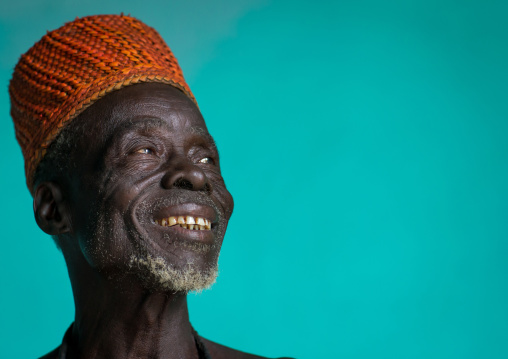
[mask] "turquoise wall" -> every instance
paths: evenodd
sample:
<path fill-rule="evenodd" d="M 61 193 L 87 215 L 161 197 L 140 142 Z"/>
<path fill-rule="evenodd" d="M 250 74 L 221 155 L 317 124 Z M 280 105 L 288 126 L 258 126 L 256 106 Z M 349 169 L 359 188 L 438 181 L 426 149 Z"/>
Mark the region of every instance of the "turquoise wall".
<path fill-rule="evenodd" d="M 224 177 L 237 203 L 220 259 L 221 273 L 215 288 L 190 298 L 191 320 L 201 335 L 233 347 L 271 357 L 285 355 L 300 358 L 508 358 L 508 39 L 508 2 L 455 0 L 373 1 L 222 0 L 218 1 L 17 1 L 0 3 L 0 133 L 2 146 L 0 186 L 3 194 L 0 216 L 2 223 L 0 319 L 2 358 L 33 358 L 55 348 L 73 317 L 73 302 L 65 265 L 52 240 L 38 229 L 33 218 L 30 195 L 25 187 L 22 158 L 9 115 L 8 82 L 18 57 L 45 33 L 78 16 L 100 13 L 130 13 L 157 29 L 175 52 L 221 151 Z"/>

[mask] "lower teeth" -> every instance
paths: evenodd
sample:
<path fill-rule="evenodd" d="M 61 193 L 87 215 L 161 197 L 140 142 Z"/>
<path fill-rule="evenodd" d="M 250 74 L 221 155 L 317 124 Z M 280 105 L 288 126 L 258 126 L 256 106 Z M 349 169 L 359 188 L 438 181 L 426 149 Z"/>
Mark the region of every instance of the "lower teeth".
<path fill-rule="evenodd" d="M 205 226 L 195 225 L 179 224 L 177 224 L 181 227 L 186 229 L 195 230 L 202 230 L 206 229 L 203 227 Z"/>

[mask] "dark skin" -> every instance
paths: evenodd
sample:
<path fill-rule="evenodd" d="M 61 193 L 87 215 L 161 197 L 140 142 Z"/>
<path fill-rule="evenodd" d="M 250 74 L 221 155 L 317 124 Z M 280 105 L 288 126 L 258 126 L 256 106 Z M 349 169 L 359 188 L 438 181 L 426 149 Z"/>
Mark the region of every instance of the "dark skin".
<path fill-rule="evenodd" d="M 173 288 L 175 284 L 145 263 L 155 257 L 177 272 L 192 267 L 198 273 L 208 273 L 216 264 L 226 227 L 233 209 L 233 198 L 227 190 L 221 175 L 217 150 L 197 106 L 178 89 L 164 84 L 138 84 L 113 92 L 97 102 L 75 119 L 84 122 L 84 130 L 71 157 L 71 172 L 64 177 L 37 184 L 34 193 L 34 210 L 37 223 L 48 234 L 57 235 L 68 269 L 74 295 L 76 311 L 69 351 L 67 358 L 199 358 L 189 319 L 186 290 Z M 156 223 L 162 218 L 182 215 L 199 216 L 211 220 L 211 230 L 194 231 L 177 226 L 165 227 Z M 202 339 L 213 358 L 262 358 L 245 353 Z"/>

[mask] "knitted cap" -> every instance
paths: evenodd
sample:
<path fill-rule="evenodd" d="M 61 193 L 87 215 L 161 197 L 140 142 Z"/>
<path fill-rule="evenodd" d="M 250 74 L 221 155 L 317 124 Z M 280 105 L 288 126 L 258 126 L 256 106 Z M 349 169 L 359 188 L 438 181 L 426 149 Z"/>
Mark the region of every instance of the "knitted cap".
<path fill-rule="evenodd" d="M 169 84 L 181 90 L 196 103 L 177 62 L 170 49 L 156 31 L 133 17 L 121 15 L 99 15 L 80 18 L 68 23 L 56 30 L 49 32 L 21 57 L 15 68 L 9 87 L 11 102 L 11 115 L 14 122 L 16 137 L 21 147 L 25 161 L 25 171 L 28 188 L 31 192 L 35 171 L 50 145 L 64 127 L 68 123 L 96 101 L 108 93 L 136 83 L 147 82 L 156 82 Z"/>

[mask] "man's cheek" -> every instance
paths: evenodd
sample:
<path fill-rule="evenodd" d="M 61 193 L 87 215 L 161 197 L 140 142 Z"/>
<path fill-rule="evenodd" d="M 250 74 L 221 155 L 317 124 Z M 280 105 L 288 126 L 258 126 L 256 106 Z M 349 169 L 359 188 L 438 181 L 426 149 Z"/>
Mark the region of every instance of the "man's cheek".
<path fill-rule="evenodd" d="M 132 202 L 139 194 L 140 190 L 138 186 L 135 182 L 131 182 L 128 178 L 119 179 L 119 180 L 107 189 L 108 197 L 105 202 L 106 202 L 108 207 L 113 207 L 117 208 L 120 212 L 124 213 L 128 209 Z"/>
<path fill-rule="evenodd" d="M 104 210 L 97 212 L 97 216 L 91 221 L 85 234 L 80 237 L 80 247 L 83 254 L 90 266 L 100 271 L 109 268 L 119 268 L 124 267 L 127 263 L 132 251 L 127 240 L 126 229 L 119 212 L 113 213 Z"/>
<path fill-rule="evenodd" d="M 215 196 L 218 200 L 223 210 L 227 221 L 231 216 L 233 211 L 234 205 L 234 201 L 232 196 L 225 186 L 218 186 L 220 187 L 216 187 L 216 191 L 217 195 Z"/>

